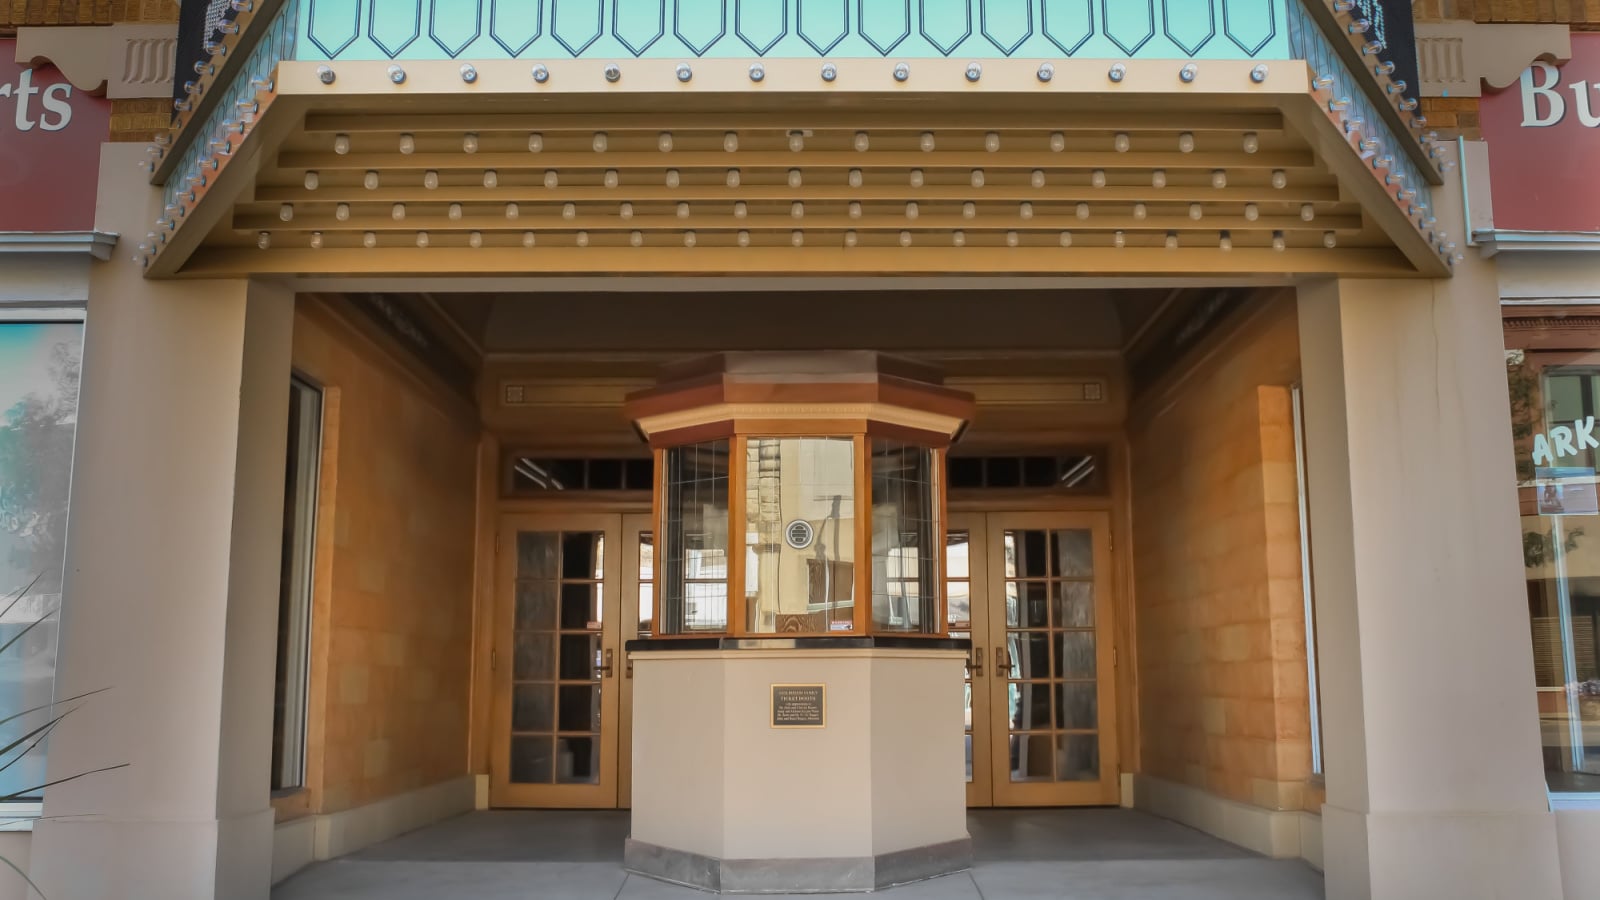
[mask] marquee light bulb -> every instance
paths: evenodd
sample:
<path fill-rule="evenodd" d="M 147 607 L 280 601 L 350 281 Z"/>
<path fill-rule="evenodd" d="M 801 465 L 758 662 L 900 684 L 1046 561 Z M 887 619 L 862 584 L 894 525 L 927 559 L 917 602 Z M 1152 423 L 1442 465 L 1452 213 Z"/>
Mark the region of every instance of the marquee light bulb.
<path fill-rule="evenodd" d="M 796 201 L 791 204 L 791 209 L 790 211 L 791 217 L 796 219 L 803 218 L 805 212 L 803 203 L 799 201 Z"/>
<path fill-rule="evenodd" d="M 975 202 L 968 201 L 963 203 L 962 210 L 962 217 L 969 220 L 975 218 L 977 210 Z"/>
<path fill-rule="evenodd" d="M 728 187 L 739 187 L 741 180 L 739 169 L 729 169 L 726 173 L 726 183 Z"/>
<path fill-rule="evenodd" d="M 640 247 L 643 243 L 643 237 L 642 232 L 635 230 L 630 232 L 630 238 L 629 236 L 630 245 L 634 247 Z"/>
<path fill-rule="evenodd" d="M 1195 140 L 1194 135 L 1190 132 L 1182 132 L 1178 138 L 1178 147 L 1181 153 L 1190 153 L 1194 151 L 1195 147 Z"/>
<path fill-rule="evenodd" d="M 1126 237 L 1125 232 L 1118 230 L 1113 234 L 1113 245 L 1119 249 L 1124 248 L 1126 244 Z"/>
<path fill-rule="evenodd" d="M 848 175 L 848 183 L 851 188 L 860 188 L 863 183 L 863 174 L 861 169 L 850 169 Z"/>
<path fill-rule="evenodd" d="M 733 212 L 734 217 L 738 219 L 743 219 L 747 217 L 748 213 L 747 203 L 744 201 L 736 201 L 734 205 Z"/>
<path fill-rule="evenodd" d="M 1119 132 L 1114 136 L 1113 145 L 1116 152 L 1123 153 L 1128 152 L 1131 146 L 1131 140 L 1128 134 Z"/>
<path fill-rule="evenodd" d="M 552 169 L 545 171 L 543 178 L 543 184 L 548 189 L 555 189 L 559 184 L 559 176 L 556 170 Z"/>
<path fill-rule="evenodd" d="M 448 218 L 452 220 L 459 220 L 462 216 L 462 207 L 460 203 L 451 203 L 448 208 L 447 213 Z"/>
<path fill-rule="evenodd" d="M 1242 138 L 1242 148 L 1246 154 L 1253 154 L 1258 152 L 1260 148 L 1260 142 L 1258 134 L 1254 132 L 1246 132 Z"/>
<path fill-rule="evenodd" d="M 601 153 L 605 152 L 608 148 L 608 136 L 606 132 L 595 132 L 592 139 L 592 147 L 594 152 Z"/>
<path fill-rule="evenodd" d="M 910 231 L 901 231 L 899 234 L 899 242 L 901 247 L 909 247 L 912 243 L 912 235 Z"/>
<path fill-rule="evenodd" d="M 1032 187 L 1036 189 L 1043 188 L 1046 183 L 1046 176 L 1044 170 L 1040 169 L 1033 169 L 1030 175 L 1030 183 Z"/>
<path fill-rule="evenodd" d="M 853 142 L 854 149 L 859 152 L 864 152 L 868 150 L 870 146 L 870 140 L 868 132 L 863 131 L 859 131 L 854 134 Z"/>
<path fill-rule="evenodd" d="M 1135 219 L 1141 221 L 1147 218 L 1147 206 L 1143 203 L 1135 203 L 1133 210 L 1133 215 Z"/>
<path fill-rule="evenodd" d="M 680 186 L 681 182 L 681 177 L 678 169 L 669 169 L 666 173 L 665 180 L 666 186 L 670 188 L 676 188 Z"/>
<path fill-rule="evenodd" d="M 664 153 L 671 152 L 673 148 L 673 135 L 669 132 L 664 131 L 659 133 L 657 141 L 657 145 L 659 150 Z"/>
<path fill-rule="evenodd" d="M 1058 240 L 1060 247 L 1067 248 L 1072 245 L 1073 239 L 1071 232 L 1065 231 L 1061 231 Z"/>
<path fill-rule="evenodd" d="M 1272 239 L 1272 248 L 1276 251 L 1283 251 L 1286 247 L 1286 241 L 1283 231 L 1274 231 Z"/>
<path fill-rule="evenodd" d="M 294 212 L 292 204 L 285 203 L 280 206 L 279 213 L 280 220 L 287 222 L 292 220 L 294 216 Z"/>
<path fill-rule="evenodd" d="M 1020 240 L 1018 232 L 1012 230 L 1008 230 L 1005 235 L 1006 246 L 1014 248 L 1019 246 Z"/>
<path fill-rule="evenodd" d="M 463 136 L 462 145 L 463 152 L 470 154 L 475 153 L 479 150 L 479 138 L 477 134 L 468 132 Z"/>
<path fill-rule="evenodd" d="M 478 230 L 469 232 L 468 240 L 469 246 L 475 249 L 482 247 L 482 234 Z"/>
<path fill-rule="evenodd" d="M 391 209 L 391 217 L 397 221 L 403 220 L 406 216 L 406 206 L 402 203 L 394 203 Z"/>
<path fill-rule="evenodd" d="M 723 141 L 723 147 L 726 152 L 736 152 L 740 143 L 736 132 L 729 131 L 724 134 Z"/>
<path fill-rule="evenodd" d="M 363 180 L 364 187 L 369 190 L 374 190 L 378 188 L 380 183 L 379 173 L 375 170 L 368 170 L 365 174 Z"/>
<path fill-rule="evenodd" d="M 954 246 L 959 247 L 965 246 L 966 241 L 964 232 L 960 230 L 957 230 L 952 233 L 952 242 Z"/>
<path fill-rule="evenodd" d="M 530 152 L 537 153 L 542 152 L 544 144 L 544 140 L 541 133 L 534 132 L 528 135 L 527 143 L 527 147 Z"/>
<path fill-rule="evenodd" d="M 416 239 L 416 246 L 419 248 L 425 248 L 429 246 L 430 240 L 428 233 L 425 231 L 417 232 Z"/>
<path fill-rule="evenodd" d="M 1100 169 L 1096 169 L 1091 172 L 1091 183 L 1094 188 L 1104 188 L 1107 182 L 1105 170 Z"/>
<path fill-rule="evenodd" d="M 530 231 L 524 231 L 522 238 L 522 244 L 524 248 L 531 248 L 535 246 L 536 242 L 536 236 L 534 232 Z"/>
<path fill-rule="evenodd" d="M 791 232 L 791 244 L 795 247 L 801 247 L 804 242 L 804 234 L 801 230 L 796 230 Z"/>
<path fill-rule="evenodd" d="M 1170 250 L 1176 250 L 1179 246 L 1179 240 L 1176 232 L 1169 231 L 1166 236 L 1164 242 L 1165 249 Z"/>
<path fill-rule="evenodd" d="M 338 221 L 348 221 L 350 214 L 350 206 L 346 203 L 338 203 L 335 208 L 335 216 Z"/>
<path fill-rule="evenodd" d="M 1271 184 L 1274 189 L 1284 189 L 1287 185 L 1287 174 L 1282 170 L 1274 170 L 1271 175 Z"/>
<path fill-rule="evenodd" d="M 266 231 L 260 231 L 257 237 L 257 244 L 258 248 L 264 250 L 269 249 L 271 242 L 270 233 Z"/>
<path fill-rule="evenodd" d="M 788 136 L 788 147 L 791 152 L 801 152 L 804 148 L 804 137 L 802 133 L 797 131 L 791 131 Z"/>
<path fill-rule="evenodd" d="M 1080 220 L 1087 220 L 1090 216 L 1090 206 L 1086 203 L 1081 202 L 1076 205 L 1075 212 L 1076 217 Z"/>
<path fill-rule="evenodd" d="M 977 188 L 983 187 L 985 183 L 985 172 L 981 169 L 973 169 L 970 175 L 970 182 L 972 187 Z"/>
<path fill-rule="evenodd" d="M 1233 242 L 1230 231 L 1221 231 L 1219 238 L 1219 249 L 1226 251 L 1233 249 Z"/>
<path fill-rule="evenodd" d="M 1310 203 L 1304 203 L 1300 209 L 1300 216 L 1303 221 L 1309 222 L 1314 220 L 1316 214 L 1314 206 Z"/>
<path fill-rule="evenodd" d="M 1019 214 L 1022 219 L 1029 220 L 1033 218 L 1034 212 L 1033 204 L 1028 201 L 1022 201 L 1019 206 Z"/>
<path fill-rule="evenodd" d="M 1158 189 L 1166 187 L 1168 182 L 1166 170 L 1161 169 L 1157 169 L 1152 172 L 1151 182 L 1153 187 Z"/>
<path fill-rule="evenodd" d="M 1334 249 L 1337 245 L 1337 238 L 1335 232 L 1331 231 L 1326 231 L 1323 236 L 1323 244 L 1326 249 Z"/>
<path fill-rule="evenodd" d="M 377 244 L 377 237 L 375 233 L 370 231 L 367 231 L 363 233 L 362 243 L 363 241 L 363 246 L 369 249 L 374 248 Z"/>
<path fill-rule="evenodd" d="M 750 242 L 750 236 L 748 231 L 741 230 L 736 233 L 736 244 L 740 247 L 748 247 Z"/>
<path fill-rule="evenodd" d="M 306 171 L 304 177 L 304 185 L 306 190 L 313 191 L 317 189 L 320 182 L 318 171 Z"/>
<path fill-rule="evenodd" d="M 619 182 L 619 175 L 616 169 L 609 169 L 604 172 L 602 181 L 605 187 L 609 189 L 613 189 L 617 187 Z"/>
<path fill-rule="evenodd" d="M 334 152 L 339 155 L 347 155 L 350 149 L 350 140 L 348 135 L 344 134 L 336 134 L 334 141 Z"/>
<path fill-rule="evenodd" d="M 857 246 L 858 240 L 857 233 L 852 230 L 845 232 L 844 239 L 844 245 L 847 247 L 853 247 Z"/>
<path fill-rule="evenodd" d="M 496 170 L 484 170 L 482 181 L 484 188 L 496 188 L 498 185 L 498 175 Z"/>
<path fill-rule="evenodd" d="M 1257 205 L 1253 203 L 1247 203 L 1244 208 L 1244 216 L 1247 221 L 1255 222 L 1259 217 L 1259 209 Z"/>
<path fill-rule="evenodd" d="M 1227 176 L 1225 170 L 1218 169 L 1211 172 L 1211 184 L 1213 188 L 1220 189 L 1225 188 L 1227 184 Z"/>
<path fill-rule="evenodd" d="M 914 201 L 906 202 L 905 211 L 906 218 L 914 220 L 919 217 L 919 209 L 918 204 Z"/>
<path fill-rule="evenodd" d="M 1049 147 L 1052 152 L 1062 152 L 1065 147 L 1065 138 L 1064 133 L 1058 131 L 1052 132 L 1049 138 Z"/>
<path fill-rule="evenodd" d="M 686 231 L 683 236 L 683 242 L 685 247 L 691 248 L 695 246 L 697 242 L 696 234 L 692 231 Z"/>
<path fill-rule="evenodd" d="M 986 152 L 997 152 L 1000 148 L 1000 137 L 998 133 L 993 131 L 985 133 L 984 144 Z"/>
<path fill-rule="evenodd" d="M 576 207 L 574 203 L 568 202 L 563 205 L 562 211 L 562 215 L 565 220 L 573 220 L 576 216 Z"/>
<path fill-rule="evenodd" d="M 575 242 L 578 247 L 587 247 L 589 243 L 589 236 L 587 231 L 578 231 L 575 235 Z"/>
<path fill-rule="evenodd" d="M 919 142 L 919 146 L 922 151 L 927 152 L 932 152 L 935 148 L 935 137 L 933 132 L 924 132 L 920 135 Z"/>
<path fill-rule="evenodd" d="M 520 217 L 520 209 L 518 203 L 512 202 L 506 204 L 504 214 L 506 219 L 514 220 Z"/>
<path fill-rule="evenodd" d="M 851 201 L 848 205 L 848 214 L 851 219 L 859 219 L 862 215 L 862 204 L 857 201 Z"/>
<path fill-rule="evenodd" d="M 424 187 L 429 190 L 436 189 L 439 185 L 439 177 L 437 171 L 429 170 L 424 173 L 423 182 Z"/>
<path fill-rule="evenodd" d="M 788 186 L 792 188 L 797 188 L 801 187 L 803 178 L 801 170 L 797 168 L 788 170 L 787 179 Z"/>
<path fill-rule="evenodd" d="M 909 179 L 909 183 L 912 188 L 920 188 L 924 186 L 925 182 L 925 178 L 924 171 L 919 168 L 910 170 Z"/>
<path fill-rule="evenodd" d="M 413 135 L 409 133 L 402 133 L 399 137 L 399 152 L 407 155 L 412 154 L 415 150 L 415 139 Z"/>
<path fill-rule="evenodd" d="M 691 213 L 691 208 L 689 203 L 685 202 L 680 202 L 676 205 L 675 212 L 677 217 L 681 219 L 687 219 Z"/>
<path fill-rule="evenodd" d="M 1191 220 L 1198 221 L 1203 218 L 1204 211 L 1202 205 L 1198 203 L 1193 203 L 1189 205 L 1188 213 Z"/>

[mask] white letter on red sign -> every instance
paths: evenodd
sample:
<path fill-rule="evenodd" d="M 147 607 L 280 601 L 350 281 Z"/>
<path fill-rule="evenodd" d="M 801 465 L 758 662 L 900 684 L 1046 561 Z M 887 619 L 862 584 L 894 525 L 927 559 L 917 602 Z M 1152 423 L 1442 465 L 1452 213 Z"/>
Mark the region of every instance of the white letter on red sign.
<path fill-rule="evenodd" d="M 1522 101 L 1524 113 L 1522 127 L 1548 127 L 1559 123 L 1565 116 L 1565 101 L 1555 89 L 1560 84 L 1560 73 L 1554 66 L 1543 62 L 1536 62 L 1523 72 L 1520 78 Z M 1539 117 L 1538 112 L 1538 99 L 1542 95 L 1549 103 L 1550 111 L 1548 117 Z M 1533 82 L 1534 69 L 1541 69 L 1545 75 L 1545 84 L 1536 86 Z"/>

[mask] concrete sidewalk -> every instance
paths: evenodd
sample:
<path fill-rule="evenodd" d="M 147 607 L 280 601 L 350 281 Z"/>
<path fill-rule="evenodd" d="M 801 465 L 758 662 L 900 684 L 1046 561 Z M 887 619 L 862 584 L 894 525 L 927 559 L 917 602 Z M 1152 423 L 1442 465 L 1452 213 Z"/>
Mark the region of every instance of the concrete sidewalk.
<path fill-rule="evenodd" d="M 1323 898 L 1322 876 L 1299 860 L 1269 860 L 1186 827 L 1125 808 L 1053 810 L 981 810 L 968 814 L 976 861 L 973 870 L 879 892 L 891 900 L 1283 900 Z M 273 900 L 599 900 L 704 900 L 706 893 L 626 874 L 620 867 L 622 842 L 628 831 L 628 812 L 493 811 L 472 813 L 400 837 L 347 857 L 314 865 L 283 882 L 272 894 Z"/>

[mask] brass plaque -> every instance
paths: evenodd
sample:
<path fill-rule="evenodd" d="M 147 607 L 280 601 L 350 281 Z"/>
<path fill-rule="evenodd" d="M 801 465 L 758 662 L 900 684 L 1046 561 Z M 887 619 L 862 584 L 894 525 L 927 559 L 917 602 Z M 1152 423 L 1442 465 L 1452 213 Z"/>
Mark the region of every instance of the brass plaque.
<path fill-rule="evenodd" d="M 822 684 L 772 684 L 771 728 L 824 728 L 826 719 L 825 698 L 826 686 Z"/>

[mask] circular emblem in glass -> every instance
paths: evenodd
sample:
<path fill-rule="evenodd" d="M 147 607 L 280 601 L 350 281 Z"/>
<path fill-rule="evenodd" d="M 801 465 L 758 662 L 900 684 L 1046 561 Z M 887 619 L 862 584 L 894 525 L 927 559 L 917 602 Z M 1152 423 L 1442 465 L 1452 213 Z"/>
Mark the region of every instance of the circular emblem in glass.
<path fill-rule="evenodd" d="M 809 522 L 802 519 L 794 519 L 785 526 L 785 540 L 790 547 L 797 550 L 807 549 L 812 543 L 814 539 L 814 528 Z"/>

